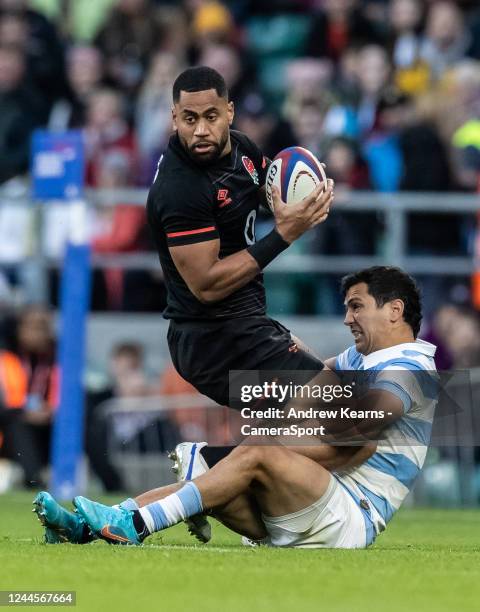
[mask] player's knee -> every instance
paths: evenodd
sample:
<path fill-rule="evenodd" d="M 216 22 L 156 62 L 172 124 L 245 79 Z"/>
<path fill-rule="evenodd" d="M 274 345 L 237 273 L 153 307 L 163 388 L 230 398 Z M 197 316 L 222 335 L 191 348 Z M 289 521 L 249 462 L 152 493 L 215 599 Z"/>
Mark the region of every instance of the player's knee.
<path fill-rule="evenodd" d="M 255 445 L 240 445 L 235 451 L 236 456 L 235 458 L 238 466 L 249 471 L 253 471 L 263 464 L 264 456 L 264 447 Z"/>
<path fill-rule="evenodd" d="M 243 467 L 249 471 L 254 478 L 259 477 L 263 474 L 271 471 L 272 466 L 279 463 L 287 451 L 284 447 L 271 445 L 267 445 L 265 443 L 256 445 L 243 445 L 238 448 L 239 460 Z"/>

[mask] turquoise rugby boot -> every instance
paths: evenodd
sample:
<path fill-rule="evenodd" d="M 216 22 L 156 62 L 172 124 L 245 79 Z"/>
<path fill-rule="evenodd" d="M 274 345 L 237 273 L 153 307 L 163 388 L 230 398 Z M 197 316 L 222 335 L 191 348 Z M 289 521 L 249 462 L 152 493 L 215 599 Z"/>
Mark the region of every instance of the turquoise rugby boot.
<path fill-rule="evenodd" d="M 111 544 L 132 545 L 140 545 L 141 541 L 133 523 L 133 512 L 120 507 L 115 508 L 98 503 L 81 496 L 78 496 L 73 499 L 73 503 L 78 513 L 83 519 L 90 529 L 95 535 Z"/>
<path fill-rule="evenodd" d="M 33 510 L 37 515 L 40 522 L 45 528 L 45 542 L 51 544 L 65 543 L 68 542 L 78 544 L 86 543 L 94 539 L 93 535 L 85 530 L 85 523 L 79 515 L 69 511 L 62 507 L 48 492 L 42 491 L 35 498 L 33 502 Z"/>

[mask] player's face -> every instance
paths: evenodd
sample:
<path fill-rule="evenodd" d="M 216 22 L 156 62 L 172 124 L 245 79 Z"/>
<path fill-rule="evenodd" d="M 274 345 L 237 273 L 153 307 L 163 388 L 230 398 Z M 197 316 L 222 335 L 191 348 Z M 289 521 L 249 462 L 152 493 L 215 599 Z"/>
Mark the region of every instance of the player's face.
<path fill-rule="evenodd" d="M 199 164 L 209 164 L 225 154 L 229 153 L 231 148 L 229 128 L 232 123 L 234 115 L 233 103 L 219 96 L 215 89 L 196 92 L 189 92 L 181 91 L 179 102 L 174 105 L 172 111 L 174 129 L 177 131 L 181 143 L 193 159 Z"/>
<path fill-rule="evenodd" d="M 374 298 L 368 292 L 368 287 L 366 283 L 359 283 L 354 285 L 348 290 L 345 298 L 346 314 L 344 322 L 350 329 L 354 338 L 356 349 L 362 354 L 367 355 L 375 351 L 387 347 L 391 328 L 391 305 L 387 302 L 383 307 L 378 307 Z"/>

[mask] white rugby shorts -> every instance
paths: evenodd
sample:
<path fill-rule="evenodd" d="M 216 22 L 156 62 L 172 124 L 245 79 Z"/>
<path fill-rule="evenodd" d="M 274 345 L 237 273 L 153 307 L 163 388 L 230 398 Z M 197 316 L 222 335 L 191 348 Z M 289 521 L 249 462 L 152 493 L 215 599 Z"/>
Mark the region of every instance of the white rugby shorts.
<path fill-rule="evenodd" d="M 365 548 L 374 541 L 373 525 L 368 507 L 362 508 L 359 503 L 340 482 L 336 477 L 332 476 L 326 492 L 318 501 L 306 508 L 297 512 L 278 517 L 273 517 L 262 515 L 269 537 L 266 543 L 271 546 L 280 547 L 323 548 Z"/>

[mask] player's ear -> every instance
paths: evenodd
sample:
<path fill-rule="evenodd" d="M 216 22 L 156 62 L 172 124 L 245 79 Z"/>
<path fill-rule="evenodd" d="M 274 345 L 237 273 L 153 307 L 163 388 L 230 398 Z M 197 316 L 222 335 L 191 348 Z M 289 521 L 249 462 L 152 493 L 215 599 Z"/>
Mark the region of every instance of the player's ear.
<path fill-rule="evenodd" d="M 395 299 L 389 302 L 391 317 L 391 321 L 396 322 L 403 318 L 404 311 L 405 307 L 404 302 L 400 299 Z"/>
<path fill-rule="evenodd" d="M 175 105 L 172 105 L 171 109 L 172 117 L 172 122 L 173 128 L 176 132 L 177 128 L 177 121 L 176 123 L 177 116 L 175 108 Z"/>
<path fill-rule="evenodd" d="M 234 117 L 234 105 L 233 101 L 229 101 L 227 105 L 227 109 L 228 119 L 229 125 L 232 125 Z"/>

